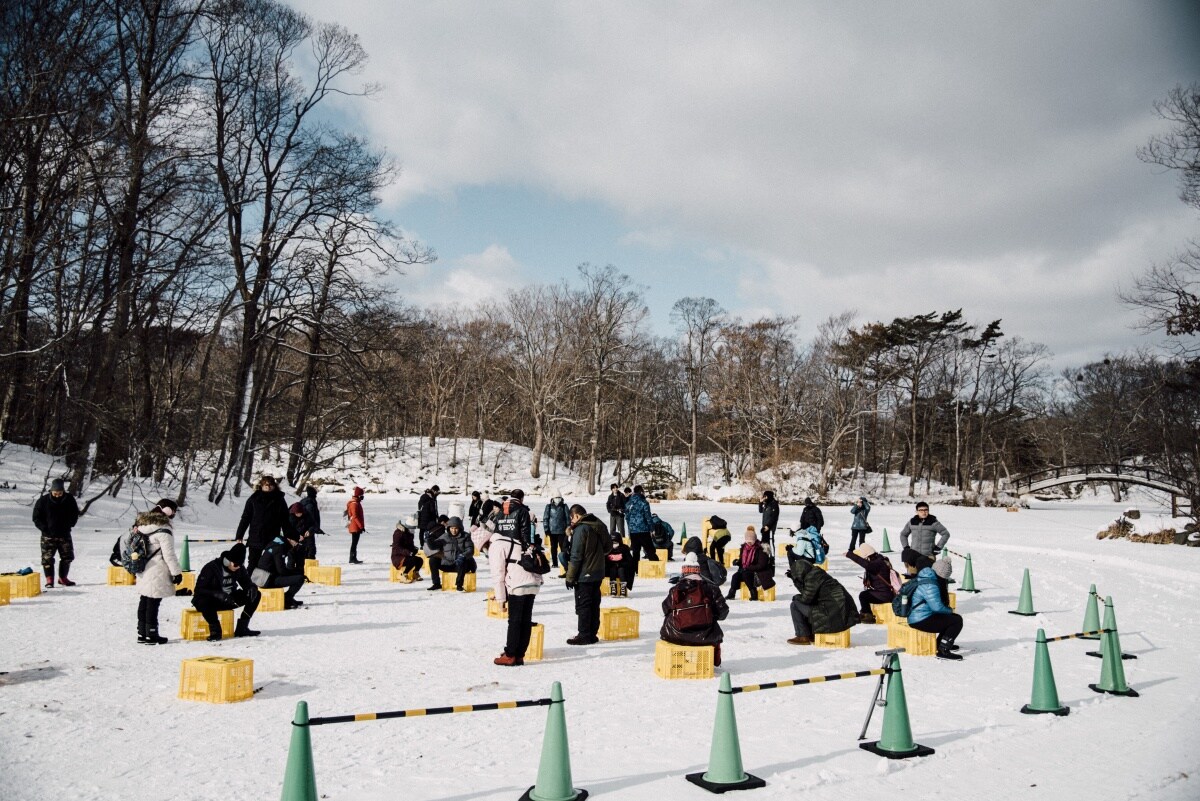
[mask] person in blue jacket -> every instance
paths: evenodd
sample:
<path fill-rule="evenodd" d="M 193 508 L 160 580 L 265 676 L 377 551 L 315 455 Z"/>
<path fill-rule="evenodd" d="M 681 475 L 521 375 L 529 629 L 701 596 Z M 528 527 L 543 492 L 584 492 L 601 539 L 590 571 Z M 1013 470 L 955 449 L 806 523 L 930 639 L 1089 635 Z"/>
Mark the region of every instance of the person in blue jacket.
<path fill-rule="evenodd" d="M 624 513 L 625 523 L 630 541 L 629 545 L 633 556 L 633 565 L 636 572 L 638 559 L 643 551 L 648 560 L 659 561 L 652 542 L 653 521 L 650 506 L 641 485 L 635 485 L 631 494 L 626 500 Z"/>
<path fill-rule="evenodd" d="M 907 619 L 908 625 L 912 628 L 937 635 L 937 657 L 952 660 L 961 660 L 955 641 L 963 628 L 963 618 L 943 603 L 936 574 L 931 568 L 925 567 L 920 569 L 915 580 L 917 585 L 912 594 L 910 610 Z"/>

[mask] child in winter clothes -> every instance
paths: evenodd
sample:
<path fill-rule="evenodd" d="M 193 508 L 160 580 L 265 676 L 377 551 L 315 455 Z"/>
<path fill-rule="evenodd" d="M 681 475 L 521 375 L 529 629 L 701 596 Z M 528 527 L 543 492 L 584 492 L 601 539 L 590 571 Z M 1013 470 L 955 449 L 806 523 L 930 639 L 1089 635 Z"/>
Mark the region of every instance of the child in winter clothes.
<path fill-rule="evenodd" d="M 734 598 L 741 585 L 745 583 L 749 589 L 750 600 L 758 600 L 758 589 L 768 590 L 776 585 L 773 577 L 774 569 L 770 556 L 763 543 L 759 542 L 754 526 L 747 526 L 744 535 L 744 542 L 740 549 L 735 563 L 736 569 L 731 580 L 731 586 L 726 596 L 729 600 Z"/>
<path fill-rule="evenodd" d="M 681 579 L 669 590 L 661 605 L 665 618 L 660 631 L 660 639 L 674 644 L 698 646 L 711 645 L 714 649 L 714 666 L 721 665 L 721 646 L 724 634 L 718 622 L 728 616 L 728 607 L 719 590 L 716 586 L 703 579 L 698 555 L 690 552 L 684 559 Z"/>
<path fill-rule="evenodd" d="M 135 522 L 136 531 L 149 537 L 150 557 L 138 579 L 137 585 L 140 596 L 138 610 L 138 642 L 151 645 L 166 643 L 168 638 L 159 636 L 158 615 L 161 599 L 175 596 L 175 586 L 182 582 L 182 572 L 175 551 L 170 518 L 160 511 L 155 510 L 139 514 Z"/>
<path fill-rule="evenodd" d="M 631 549 L 624 544 L 620 535 L 613 533 L 611 547 L 605 559 L 605 576 L 606 580 L 620 579 L 627 591 L 631 590 L 636 576 L 636 566 Z"/>
<path fill-rule="evenodd" d="M 864 568 L 863 584 L 864 590 L 859 593 L 860 617 L 862 623 L 875 623 L 876 619 L 871 610 L 871 604 L 890 603 L 895 596 L 899 583 L 899 577 L 888 559 L 879 553 L 870 545 L 864 543 L 857 549 L 846 553 L 847 558 Z"/>
<path fill-rule="evenodd" d="M 346 507 L 347 529 L 351 536 L 351 540 L 349 560 L 349 564 L 362 564 L 357 555 L 357 548 L 361 534 L 365 531 L 365 517 L 361 501 L 365 497 L 363 488 L 355 487 L 353 491 L 353 495 Z"/>
<path fill-rule="evenodd" d="M 923 631 L 937 634 L 937 656 L 944 659 L 959 660 L 963 657 L 953 652 L 958 650 L 955 641 L 963 626 L 963 618 L 943 603 L 937 577 L 932 568 L 925 567 L 920 569 L 915 580 L 918 584 L 912 595 L 910 609 L 907 620 L 910 627 Z"/>
<path fill-rule="evenodd" d="M 542 576 L 525 570 L 519 563 L 525 547 L 531 550 L 539 546 L 533 545 L 525 546 L 517 533 L 506 532 L 497 534 L 492 540 L 489 549 L 489 558 L 494 584 L 495 599 L 508 612 L 508 628 L 505 648 L 500 656 L 494 659 L 494 664 L 504 666 L 521 666 L 529 643 L 532 625 L 532 610 L 536 596 L 543 582 Z"/>
<path fill-rule="evenodd" d="M 415 535 L 410 527 L 404 520 L 397 522 L 392 538 L 391 557 L 391 562 L 394 568 L 403 572 L 409 583 L 420 580 L 420 569 L 423 563 L 416 551 Z M 415 525 L 415 519 L 411 522 Z"/>
<path fill-rule="evenodd" d="M 727 523 L 721 518 L 714 515 L 708 519 L 711 527 L 708 531 L 707 548 L 709 557 L 724 565 L 724 550 L 731 540 L 731 535 L 726 527 Z"/>

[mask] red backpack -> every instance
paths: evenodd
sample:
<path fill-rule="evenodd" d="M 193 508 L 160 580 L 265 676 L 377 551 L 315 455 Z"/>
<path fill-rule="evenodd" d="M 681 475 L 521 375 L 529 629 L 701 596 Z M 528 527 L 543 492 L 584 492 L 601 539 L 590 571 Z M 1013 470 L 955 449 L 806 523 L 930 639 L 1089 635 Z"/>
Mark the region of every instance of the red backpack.
<path fill-rule="evenodd" d="M 694 631 L 706 629 L 714 623 L 712 605 L 706 597 L 700 580 L 681 581 L 671 591 L 671 602 L 672 608 L 670 613 L 672 624 L 677 631 Z"/>

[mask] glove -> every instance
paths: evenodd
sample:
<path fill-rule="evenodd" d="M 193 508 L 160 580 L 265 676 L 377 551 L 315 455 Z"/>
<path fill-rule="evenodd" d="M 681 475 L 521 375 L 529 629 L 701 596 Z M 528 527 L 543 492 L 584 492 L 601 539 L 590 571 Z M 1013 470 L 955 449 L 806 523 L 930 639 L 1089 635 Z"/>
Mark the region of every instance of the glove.
<path fill-rule="evenodd" d="M 172 577 L 172 584 L 177 585 L 182 584 L 183 578 L 182 574 L 174 574 Z"/>
<path fill-rule="evenodd" d="M 765 535 L 769 533 L 769 527 L 764 525 L 760 530 L 761 534 Z"/>
<path fill-rule="evenodd" d="M 573 590 L 577 586 L 577 582 L 573 581 L 565 581 L 564 585 L 568 589 Z"/>
<path fill-rule="evenodd" d="M 785 571 L 785 577 L 789 579 L 794 579 L 790 570 L 787 571 Z"/>
<path fill-rule="evenodd" d="M 785 552 L 789 554 L 793 553 L 794 547 L 792 544 L 788 544 L 786 545 L 785 546 Z"/>

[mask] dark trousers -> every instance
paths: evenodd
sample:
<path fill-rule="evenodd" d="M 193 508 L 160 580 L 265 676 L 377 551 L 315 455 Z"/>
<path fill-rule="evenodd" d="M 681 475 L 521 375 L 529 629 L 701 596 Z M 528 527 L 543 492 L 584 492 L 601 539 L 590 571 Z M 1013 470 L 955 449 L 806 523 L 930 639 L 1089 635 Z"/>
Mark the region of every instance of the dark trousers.
<path fill-rule="evenodd" d="M 757 574 L 753 572 L 737 569 L 733 574 L 727 596 L 730 599 L 734 598 L 743 583 L 749 588 L 749 596 L 751 600 L 757 600 L 759 590 L 762 589 L 760 580 Z"/>
<path fill-rule="evenodd" d="M 867 532 L 865 530 L 851 529 L 851 537 L 848 550 L 851 551 L 855 550 L 859 544 L 865 544 Z"/>
<path fill-rule="evenodd" d="M 565 534 L 549 534 L 551 563 L 553 565 L 559 564 L 557 555 L 561 551 L 565 553 L 568 549 Z"/>
<path fill-rule="evenodd" d="M 273 575 L 269 578 L 264 586 L 264 589 L 270 589 L 281 588 L 285 589 L 285 601 L 292 601 L 305 582 L 305 575 Z"/>
<path fill-rule="evenodd" d="M 650 532 L 629 533 L 630 545 L 630 549 L 633 555 L 635 568 L 641 553 L 645 553 L 645 558 L 651 561 L 659 561 L 653 543 L 652 536 Z"/>
<path fill-rule="evenodd" d="M 624 583 L 626 587 L 630 587 L 636 574 L 636 563 L 625 560 L 615 562 L 606 560 L 605 565 L 605 575 L 606 579 L 611 579 L 615 578 L 619 579 Z"/>
<path fill-rule="evenodd" d="M 579 582 L 575 588 L 575 609 L 578 620 L 578 635 L 585 637 L 595 637 L 599 629 L 600 619 L 600 582 Z"/>
<path fill-rule="evenodd" d="M 357 552 L 358 543 L 362 532 L 351 532 L 351 541 L 349 559 L 352 562 L 358 561 Z"/>
<path fill-rule="evenodd" d="M 248 567 L 248 572 L 252 572 L 259 564 L 264 546 L 248 545 L 247 550 L 248 560 L 246 564 Z"/>
<path fill-rule="evenodd" d="M 474 557 L 466 557 L 456 566 L 452 564 L 443 569 L 442 564 L 442 556 L 429 557 L 429 567 L 433 586 L 441 587 L 441 573 L 453 573 L 456 577 L 456 588 L 462 589 L 464 577 L 466 573 L 473 573 L 477 571 L 477 565 Z"/>
<path fill-rule="evenodd" d="M 398 566 L 393 560 L 393 565 L 396 569 L 404 572 L 415 571 L 414 575 L 419 576 L 419 572 L 422 565 L 422 561 L 415 553 L 410 555 L 402 559 Z"/>
<path fill-rule="evenodd" d="M 54 562 L 56 554 L 59 559 L 59 575 L 64 578 L 68 576 L 69 567 L 74 559 L 73 541 L 70 535 L 63 537 L 51 537 L 45 535 L 41 536 L 41 554 L 43 571 L 48 580 L 54 576 Z"/>
<path fill-rule="evenodd" d="M 218 610 L 225 610 L 243 607 L 240 619 L 248 623 L 258 607 L 262 595 L 254 588 L 249 593 L 245 593 L 240 590 L 233 595 L 231 601 L 227 603 L 219 601 L 209 596 L 193 596 L 192 601 L 193 607 L 201 613 L 209 627 L 210 634 L 221 635 L 221 628 L 219 618 L 217 614 Z"/>
<path fill-rule="evenodd" d="M 937 634 L 939 639 L 949 643 L 955 642 L 963 627 L 963 618 L 956 613 L 937 613 L 917 623 L 909 623 L 910 627 L 921 631 Z"/>
<path fill-rule="evenodd" d="M 140 596 L 138 610 L 138 629 L 139 633 L 144 635 L 151 630 L 157 636 L 158 628 L 158 616 L 161 599 L 148 597 L 144 596 Z"/>
<path fill-rule="evenodd" d="M 811 639 L 813 636 L 813 631 L 811 623 L 812 605 L 802 603 L 799 601 L 800 595 L 795 595 L 791 603 L 790 612 L 796 637 L 806 637 Z"/>
<path fill-rule="evenodd" d="M 725 547 L 731 540 L 731 536 L 725 535 L 712 541 L 709 546 L 709 557 L 720 564 L 724 564 L 723 556 Z"/>
<path fill-rule="evenodd" d="M 303 545 L 305 557 L 307 559 L 317 559 L 317 554 L 316 539 L 317 535 L 314 531 L 304 542 Z"/>
<path fill-rule="evenodd" d="M 537 595 L 511 595 L 507 595 L 508 612 L 508 626 L 506 642 L 504 653 L 510 657 L 523 658 L 528 647 L 531 634 L 533 605 Z"/>
<path fill-rule="evenodd" d="M 894 596 L 881 590 L 868 589 L 859 593 L 860 608 L 860 612 L 865 614 L 871 612 L 871 604 L 889 603 Z"/>
<path fill-rule="evenodd" d="M 610 536 L 615 535 L 619 535 L 623 537 L 626 533 L 625 528 L 625 519 L 623 514 L 618 514 L 610 513 L 610 524 L 609 528 Z"/>

